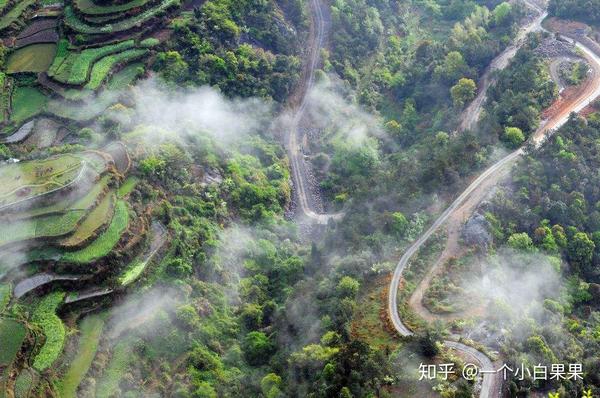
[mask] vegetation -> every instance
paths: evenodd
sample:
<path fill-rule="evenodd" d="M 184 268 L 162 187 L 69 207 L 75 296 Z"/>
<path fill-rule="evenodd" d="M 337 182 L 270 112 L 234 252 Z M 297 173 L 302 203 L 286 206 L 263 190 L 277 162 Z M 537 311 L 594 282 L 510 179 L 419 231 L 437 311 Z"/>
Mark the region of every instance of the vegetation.
<path fill-rule="evenodd" d="M 60 242 L 61 245 L 67 247 L 73 247 L 78 246 L 94 236 L 97 231 L 112 220 L 116 199 L 115 195 L 112 192 L 105 195 L 98 205 L 90 212 L 77 228 L 74 233 Z M 98 186 L 102 186 L 100 183 Z"/>
<path fill-rule="evenodd" d="M 35 116 L 42 112 L 45 108 L 46 104 L 48 100 L 46 96 L 36 88 L 28 86 L 16 86 L 12 96 L 12 104 L 11 121 L 18 125 Z"/>
<path fill-rule="evenodd" d="M 93 90 L 97 90 L 106 78 L 112 69 L 119 64 L 124 64 L 140 58 L 148 52 L 143 49 L 132 49 L 102 58 L 101 60 L 94 64 L 92 68 L 89 81 L 85 86 L 86 89 Z M 121 84 L 119 87 L 123 87 Z"/>
<path fill-rule="evenodd" d="M 23 324 L 15 320 L 0 318 L 0 345 L 2 346 L 2 350 L 0 350 L 0 366 L 5 367 L 11 365 L 20 349 L 26 335 L 27 331 Z"/>
<path fill-rule="evenodd" d="M 84 248 L 77 251 L 65 253 L 60 260 L 66 262 L 84 264 L 90 263 L 109 254 L 119 241 L 123 233 L 127 229 L 129 221 L 129 211 L 126 203 L 119 200 L 116 204 L 113 217 L 111 222 L 107 229 L 102 233 L 92 242 Z"/>
<path fill-rule="evenodd" d="M 6 69 L 8 73 L 35 72 L 36 73 L 47 71 L 54 59 L 56 51 L 56 45 L 44 43 L 45 44 L 32 44 L 18 49 L 8 57 Z"/>
<path fill-rule="evenodd" d="M 597 0 L 586 1 L 580 0 L 568 0 L 564 1 L 558 0 L 550 0 L 548 10 L 550 15 L 560 17 L 566 19 L 575 19 L 580 20 L 594 24 L 597 24 L 600 20 L 600 14 L 598 11 L 598 7 L 600 4 Z"/>
<path fill-rule="evenodd" d="M 82 381 L 90 367 L 97 351 L 100 339 L 105 323 L 103 317 L 99 315 L 89 315 L 83 319 L 80 325 L 80 334 L 78 344 L 77 354 L 71 362 L 67 371 L 60 382 L 60 391 L 61 397 L 68 398 L 73 398 L 77 396 L 77 388 Z"/>
<path fill-rule="evenodd" d="M 62 351 L 65 338 L 65 329 L 61 319 L 55 314 L 58 308 L 64 299 L 66 293 L 60 292 L 53 292 L 42 299 L 35 310 L 32 316 L 32 322 L 36 323 L 42 330 L 45 336 L 45 342 L 36 356 L 33 363 L 33 367 L 39 371 L 43 371 L 52 365 L 58 358 Z"/>

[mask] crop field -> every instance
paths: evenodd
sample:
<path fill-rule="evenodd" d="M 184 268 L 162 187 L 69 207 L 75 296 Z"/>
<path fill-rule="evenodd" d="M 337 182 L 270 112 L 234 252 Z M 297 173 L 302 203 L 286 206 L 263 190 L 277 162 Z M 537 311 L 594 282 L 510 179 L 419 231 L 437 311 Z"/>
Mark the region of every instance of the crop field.
<path fill-rule="evenodd" d="M 26 329 L 23 324 L 14 320 L 4 318 L 0 318 L 0 347 L 3 347 L 0 351 L 0 367 L 10 366 L 14 360 L 22 345 L 26 335 Z"/>
<path fill-rule="evenodd" d="M 15 43 L 15 48 L 20 48 L 34 44 L 45 43 L 51 43 L 55 44 L 58 42 L 59 38 L 57 31 L 53 29 L 47 29 L 49 30 L 44 30 L 23 38 L 17 39 Z"/>
<path fill-rule="evenodd" d="M 119 341 L 115 346 L 110 360 L 107 367 L 104 371 L 102 378 L 98 382 L 96 390 L 96 398 L 108 398 L 114 395 L 118 389 L 120 381 L 127 369 L 129 365 L 133 360 L 133 342 L 129 339 Z"/>
<path fill-rule="evenodd" d="M 118 196 L 119 198 L 123 198 L 129 195 L 135 188 L 139 181 L 136 177 L 131 176 L 126 179 L 119 188 L 118 191 Z"/>
<path fill-rule="evenodd" d="M 71 361 L 68 369 L 59 384 L 60 388 L 60 396 L 63 398 L 75 398 L 78 387 L 88 371 L 96 354 L 100 338 L 104 327 L 105 321 L 101 315 L 90 315 L 83 319 L 80 326 L 80 335 L 76 357 Z"/>
<path fill-rule="evenodd" d="M 25 369 L 20 373 L 15 382 L 14 389 L 15 398 L 28 398 L 33 390 L 36 386 L 39 378 L 38 374 L 31 369 Z"/>
<path fill-rule="evenodd" d="M 96 26 L 88 24 L 78 19 L 71 6 L 66 6 L 64 11 L 65 17 L 65 23 L 74 30 L 81 33 L 92 34 L 106 34 L 124 31 L 131 29 L 145 22 L 159 13 L 166 10 L 172 6 L 178 4 L 179 0 L 164 0 L 156 6 L 147 9 L 143 12 L 128 19 L 116 22 L 112 24 L 107 24 L 103 26 Z"/>
<path fill-rule="evenodd" d="M 104 57 L 93 65 L 89 81 L 84 88 L 91 90 L 97 90 L 107 77 L 111 70 L 116 66 L 120 64 L 124 64 L 140 58 L 148 53 L 146 49 L 132 49 Z"/>
<path fill-rule="evenodd" d="M 108 223 L 112 219 L 113 215 L 116 198 L 115 193 L 106 194 L 103 200 L 89 213 L 73 234 L 61 241 L 59 244 L 65 247 L 75 247 L 80 245 L 91 237 L 101 228 Z"/>
<path fill-rule="evenodd" d="M 48 30 L 52 30 L 56 28 L 58 24 L 58 20 L 53 18 L 40 18 L 36 19 L 24 29 L 21 31 L 17 37 L 17 40 L 25 38 L 33 35 L 42 31 Z"/>
<path fill-rule="evenodd" d="M 87 264 L 97 260 L 107 255 L 116 245 L 127 228 L 129 223 L 129 211 L 126 203 L 122 201 L 118 201 L 116 205 L 114 215 L 108 228 L 86 247 L 78 251 L 65 253 L 61 259 L 62 261 L 80 264 Z"/>
<path fill-rule="evenodd" d="M 10 26 L 14 22 L 18 20 L 18 19 L 28 7 L 34 4 L 36 0 L 23 0 L 16 3 L 14 7 L 4 14 L 0 19 L 0 30 L 3 30 Z"/>
<path fill-rule="evenodd" d="M 37 73 L 47 71 L 50 65 L 51 65 L 56 53 L 56 45 L 49 43 L 47 44 L 33 44 L 18 49 L 10 55 L 7 61 L 7 73 L 33 72 Z"/>
<path fill-rule="evenodd" d="M 34 359 L 33 366 L 36 370 L 43 371 L 52 365 L 61 353 L 63 348 L 65 337 L 65 329 L 61 320 L 56 314 L 56 310 L 63 301 L 65 296 L 65 292 L 53 292 L 42 299 L 42 300 L 34 312 L 32 317 L 32 321 L 40 326 L 46 337 L 46 341 Z"/>
<path fill-rule="evenodd" d="M 68 52 L 65 56 L 63 48 L 58 53 L 48 72 L 49 76 L 60 82 L 75 85 L 80 85 L 85 83 L 88 79 L 90 70 L 93 64 L 100 59 L 108 55 L 126 50 L 134 47 L 135 43 L 132 39 L 126 41 L 101 47 L 87 49 L 80 52 Z"/>
<path fill-rule="evenodd" d="M 0 284 L 0 314 L 4 312 L 8 305 L 11 297 L 12 292 L 12 288 L 10 284 L 5 283 L 1 283 L 3 284 Z"/>
<path fill-rule="evenodd" d="M 117 93 L 109 91 L 102 91 L 99 95 L 88 101 L 83 104 L 77 104 L 61 99 L 54 99 L 49 101 L 47 108 L 48 112 L 62 118 L 81 122 L 88 121 L 100 115 L 108 108 L 119 101 L 120 95 Z"/>
<path fill-rule="evenodd" d="M 81 158 L 73 155 L 62 155 L 53 157 L 43 160 L 39 160 L 6 165 L 1 167 L 0 180 L 0 208 L 14 203 L 32 198 L 37 195 L 42 195 L 54 190 L 59 189 L 72 182 L 81 174 L 84 164 Z"/>
<path fill-rule="evenodd" d="M 91 0 L 75 0 L 74 3 L 75 7 L 83 14 L 96 15 L 103 15 L 108 14 L 119 13 L 133 9 L 133 8 L 142 7 L 147 4 L 150 0 L 134 0 L 121 4 L 112 5 L 106 6 L 99 5 Z"/>
<path fill-rule="evenodd" d="M 47 102 L 48 101 L 46 96 L 36 88 L 28 86 L 16 86 L 12 96 L 12 106 L 11 119 L 14 123 L 19 124 L 35 116 L 44 110 Z"/>

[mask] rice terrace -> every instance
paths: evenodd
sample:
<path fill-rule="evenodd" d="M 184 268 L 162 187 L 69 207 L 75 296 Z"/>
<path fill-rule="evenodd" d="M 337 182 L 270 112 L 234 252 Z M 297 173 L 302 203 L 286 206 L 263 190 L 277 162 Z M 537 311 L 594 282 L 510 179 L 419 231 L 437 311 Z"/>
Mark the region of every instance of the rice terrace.
<path fill-rule="evenodd" d="M 600 0 L 0 0 L 0 398 L 285 397 L 339 398 L 378 397 L 457 398 L 600 397 L 600 139 Z M 541 378 L 540 368 L 563 374 Z"/>

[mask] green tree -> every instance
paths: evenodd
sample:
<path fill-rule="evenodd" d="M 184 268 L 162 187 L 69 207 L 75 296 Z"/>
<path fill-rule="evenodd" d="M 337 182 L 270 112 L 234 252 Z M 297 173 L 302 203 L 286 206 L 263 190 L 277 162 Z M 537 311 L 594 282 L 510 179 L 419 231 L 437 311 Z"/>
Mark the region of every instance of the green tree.
<path fill-rule="evenodd" d="M 156 64 L 157 69 L 160 71 L 162 76 L 167 80 L 175 82 L 183 82 L 187 77 L 189 68 L 187 63 L 179 52 L 175 51 L 169 51 L 158 54 Z"/>
<path fill-rule="evenodd" d="M 520 128 L 516 127 L 506 127 L 504 133 L 504 139 L 509 143 L 511 147 L 516 148 L 520 146 L 525 140 L 525 136 L 523 132 Z"/>
<path fill-rule="evenodd" d="M 594 243 L 586 233 L 582 232 L 577 232 L 569 241 L 567 251 L 569 261 L 581 271 L 587 271 L 591 265 L 595 247 Z"/>
<path fill-rule="evenodd" d="M 348 276 L 344 276 L 339 281 L 336 289 L 338 293 L 341 297 L 355 297 L 358 293 L 360 287 L 360 283 L 352 277 Z"/>
<path fill-rule="evenodd" d="M 409 225 L 409 222 L 402 212 L 394 212 L 391 216 L 391 228 L 394 233 L 399 236 L 402 237 L 405 235 Z"/>
<path fill-rule="evenodd" d="M 524 233 L 517 233 L 513 234 L 509 237 L 507 242 L 508 246 L 514 249 L 521 250 L 531 250 L 533 246 L 532 240 L 527 233 L 523 232 Z"/>
<path fill-rule="evenodd" d="M 455 82 L 461 78 L 470 74 L 468 66 L 463 57 L 461 53 L 457 51 L 450 51 L 446 56 L 442 64 L 436 67 L 435 74 L 440 77 L 443 81 L 450 83 Z"/>
<path fill-rule="evenodd" d="M 503 2 L 495 7 L 492 13 L 492 16 L 493 20 L 496 25 L 501 25 L 507 20 L 510 15 L 512 10 L 512 6 L 508 3 L 507 2 Z"/>
<path fill-rule="evenodd" d="M 475 98 L 477 87 L 475 83 L 472 79 L 465 78 L 461 78 L 456 85 L 451 88 L 451 94 L 455 107 L 462 108 L 468 102 Z"/>
<path fill-rule="evenodd" d="M 250 365 L 257 366 L 267 363 L 274 350 L 274 346 L 269 337 L 263 332 L 254 331 L 247 334 L 244 339 L 242 347 L 245 357 Z"/>

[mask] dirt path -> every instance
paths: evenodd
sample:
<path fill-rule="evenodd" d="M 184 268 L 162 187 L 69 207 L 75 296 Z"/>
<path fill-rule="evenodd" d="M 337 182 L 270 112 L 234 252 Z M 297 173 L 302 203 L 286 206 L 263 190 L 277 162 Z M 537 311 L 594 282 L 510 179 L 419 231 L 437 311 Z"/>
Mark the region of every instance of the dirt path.
<path fill-rule="evenodd" d="M 490 167 L 471 183 L 433 224 L 406 252 L 400 260 L 394 272 L 390 285 L 388 300 L 388 309 L 391 321 L 398 333 L 404 336 L 409 336 L 413 334 L 402 322 L 398 314 L 397 301 L 398 289 L 403 272 L 410 260 L 430 237 L 445 223 L 449 220 L 448 241 L 441 258 L 427 275 L 424 282 L 430 281 L 438 273 L 444 257 L 448 257 L 457 252 L 458 241 L 463 223 L 472 213 L 478 205 L 493 188 L 505 178 L 511 167 L 523 153 L 523 149 L 518 149 L 503 158 Z M 589 48 L 581 44 L 577 43 L 592 67 L 592 73 L 587 83 L 583 85 L 577 94 L 570 99 L 556 106 L 550 119 L 539 128 L 530 139 L 534 145 L 539 146 L 558 128 L 568 121 L 571 112 L 579 112 L 600 96 L 600 57 Z M 480 398 L 500 397 L 502 384 L 497 374 L 484 374 Z M 444 342 L 446 346 L 476 358 L 483 369 L 489 368 L 496 369 L 486 355 L 472 348 L 450 340 Z M 419 288 L 421 298 L 428 284 L 423 287 Z M 436 316 L 431 319 L 441 319 Z"/>
<path fill-rule="evenodd" d="M 312 27 L 309 52 L 309 57 L 304 82 L 300 88 L 302 95 L 299 106 L 294 115 L 287 136 L 287 145 L 296 197 L 298 202 L 300 212 L 310 221 L 317 224 L 327 224 L 330 219 L 339 219 L 343 217 L 343 213 L 319 214 L 315 209 L 314 200 L 309 188 L 308 172 L 302 149 L 299 127 L 305 115 L 309 100 L 309 94 L 315 84 L 315 73 L 320 60 L 320 52 L 324 45 L 327 28 L 323 7 L 321 0 L 311 0 L 310 4 L 312 19 Z"/>

